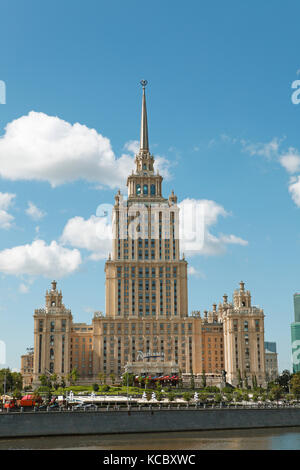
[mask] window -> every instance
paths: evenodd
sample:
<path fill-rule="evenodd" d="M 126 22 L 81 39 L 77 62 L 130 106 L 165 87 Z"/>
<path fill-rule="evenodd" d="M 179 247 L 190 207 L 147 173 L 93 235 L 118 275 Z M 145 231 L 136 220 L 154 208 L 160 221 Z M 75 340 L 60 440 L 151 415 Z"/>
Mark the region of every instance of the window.
<path fill-rule="evenodd" d="M 150 189 L 151 195 L 155 195 L 155 185 L 153 184 L 152 183 Z"/>
<path fill-rule="evenodd" d="M 149 185 L 145 184 L 143 186 L 143 193 L 144 195 L 148 195 L 148 186 Z"/>
<path fill-rule="evenodd" d="M 141 188 L 140 184 L 137 184 L 136 187 L 136 193 L 137 195 L 141 194 Z"/>

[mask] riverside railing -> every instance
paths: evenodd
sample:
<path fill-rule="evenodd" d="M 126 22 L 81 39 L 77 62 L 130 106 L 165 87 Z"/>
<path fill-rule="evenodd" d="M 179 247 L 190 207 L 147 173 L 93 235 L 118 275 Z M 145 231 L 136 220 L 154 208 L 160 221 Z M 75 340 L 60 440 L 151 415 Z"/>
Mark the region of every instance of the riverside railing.
<path fill-rule="evenodd" d="M 80 408 L 70 407 L 69 408 L 61 407 L 53 409 L 48 408 L 48 409 L 39 410 L 39 408 L 35 408 L 30 410 L 21 409 L 5 409 L 1 410 L 0 414 L 11 413 L 68 413 L 81 412 L 79 413 L 99 412 L 116 411 L 114 412 L 147 411 L 155 412 L 164 411 L 190 410 L 193 411 L 197 410 L 200 412 L 204 410 L 213 410 L 228 409 L 233 410 L 240 409 L 252 409 L 259 410 L 274 409 L 300 408 L 300 403 L 287 403 L 283 404 L 269 403 L 255 403 L 251 404 L 231 403 L 206 403 L 186 404 L 182 403 L 178 404 L 174 403 L 168 405 L 143 403 L 138 405 L 112 404 L 101 406 L 89 407 L 84 405 Z"/>

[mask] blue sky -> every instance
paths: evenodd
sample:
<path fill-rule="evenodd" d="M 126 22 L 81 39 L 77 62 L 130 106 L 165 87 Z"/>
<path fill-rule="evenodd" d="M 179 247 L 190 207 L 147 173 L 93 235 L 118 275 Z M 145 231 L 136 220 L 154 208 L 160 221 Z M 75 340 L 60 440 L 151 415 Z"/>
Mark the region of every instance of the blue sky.
<path fill-rule="evenodd" d="M 6 103 L 0 105 L 0 338 L 7 345 L 7 366 L 20 368 L 20 356 L 33 342 L 33 310 L 44 305 L 44 294 L 52 279 L 55 262 L 59 264 L 57 279 L 63 291 L 65 305 L 71 308 L 76 321 L 91 321 L 93 310 L 104 310 L 104 255 L 107 246 L 98 246 L 91 234 L 94 228 L 97 207 L 103 203 L 112 203 L 115 192 L 125 179 L 132 162 L 134 143 L 139 137 L 141 98 L 140 78 L 148 79 L 147 98 L 150 146 L 165 176 L 164 191 L 166 197 L 173 188 L 180 199 L 209 200 L 216 210 L 215 220 L 207 229 L 216 239 L 215 251 L 202 250 L 187 259 L 193 269 L 189 278 L 189 311 L 208 308 L 226 292 L 230 297 L 241 279 L 252 293 L 253 303 L 265 309 L 265 340 L 277 341 L 280 369 L 290 368 L 290 324 L 293 318 L 292 294 L 299 290 L 300 223 L 299 219 L 300 191 L 298 176 L 300 172 L 300 106 L 292 103 L 292 83 L 299 78 L 299 3 L 295 1 L 187 1 L 153 1 L 149 3 L 134 1 L 10 1 L 1 3 L 1 56 L 0 79 L 6 83 Z M 86 228 L 88 238 L 81 240 L 72 228 Z M 224 236 L 235 235 L 235 244 L 226 242 Z M 97 158 L 104 162 L 99 172 L 95 171 Z"/>

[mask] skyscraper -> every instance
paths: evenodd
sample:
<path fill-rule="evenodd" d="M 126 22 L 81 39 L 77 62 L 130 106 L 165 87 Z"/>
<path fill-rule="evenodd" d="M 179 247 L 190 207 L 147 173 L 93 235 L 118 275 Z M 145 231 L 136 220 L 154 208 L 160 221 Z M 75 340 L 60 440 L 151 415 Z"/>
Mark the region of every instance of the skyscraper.
<path fill-rule="evenodd" d="M 162 193 L 163 178 L 154 168 L 154 157 L 150 152 L 149 145 L 145 88 L 147 83 L 144 79 L 141 83 L 143 88 L 140 139 L 140 149 L 135 158 L 135 169 L 127 178 L 128 196 L 126 202 L 119 190 L 116 196 L 113 212 L 113 227 L 114 233 L 112 255 L 105 265 L 106 281 L 106 318 L 94 318 L 94 331 L 98 339 L 95 344 L 100 363 L 97 365 L 107 372 L 121 373 L 126 362 L 135 362 L 137 358 L 137 351 L 161 355 L 168 361 L 172 361 L 184 370 L 191 371 L 193 367 L 193 353 L 201 342 L 193 343 L 191 334 L 199 334 L 196 325 L 196 319 L 188 318 L 187 275 L 187 262 L 180 257 L 178 208 L 176 195 L 172 192 L 167 200 Z M 180 325 L 176 322 L 181 320 Z"/>
<path fill-rule="evenodd" d="M 294 295 L 294 321 L 291 325 L 291 331 L 292 351 L 292 362 L 293 372 L 295 373 L 300 371 L 300 294 L 296 293 Z"/>
<path fill-rule="evenodd" d="M 57 290 L 57 284 L 53 280 L 51 290 L 46 292 L 46 308 L 36 310 L 34 316 L 34 383 L 38 383 L 38 375 L 55 373 L 59 376 L 66 376 L 76 367 L 81 382 L 90 383 L 97 379 L 99 373 L 120 377 L 130 365 L 132 371 L 149 372 L 151 357 L 157 372 L 171 373 L 175 371 L 195 375 L 195 382 L 199 384 L 202 374 L 206 373 L 210 384 L 220 382 L 222 371 L 227 371 L 227 380 L 235 386 L 242 380 L 245 384 L 255 377 L 259 386 L 265 382 L 264 311 L 251 304 L 251 295 L 242 281 L 234 294 L 232 303 L 225 294 L 222 303 L 213 304 L 211 312 L 205 310 L 202 318 L 199 311 L 188 313 L 187 261 L 180 253 L 179 226 L 179 207 L 173 190 L 167 199 L 163 194 L 163 178 L 155 168 L 155 161 L 149 146 L 146 100 L 146 82 L 142 80 L 142 106 L 139 150 L 135 158 L 135 167 L 127 179 L 128 195 L 125 199 L 119 190 L 116 195 L 112 215 L 113 238 L 112 251 L 105 264 L 106 287 L 105 296 L 105 314 L 96 311 L 91 325 L 74 323 L 72 315 L 62 302 L 62 293 Z"/>

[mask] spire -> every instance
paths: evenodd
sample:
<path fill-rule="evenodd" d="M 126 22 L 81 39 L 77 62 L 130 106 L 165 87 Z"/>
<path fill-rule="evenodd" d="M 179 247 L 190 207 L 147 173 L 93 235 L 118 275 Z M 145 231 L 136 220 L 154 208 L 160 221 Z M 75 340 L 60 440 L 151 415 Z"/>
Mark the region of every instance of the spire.
<path fill-rule="evenodd" d="M 147 116 L 146 101 L 145 92 L 145 88 L 147 84 L 147 80 L 141 80 L 141 84 L 143 88 L 142 107 L 141 125 L 140 146 L 140 150 L 143 151 L 149 151 L 148 132 Z"/>

